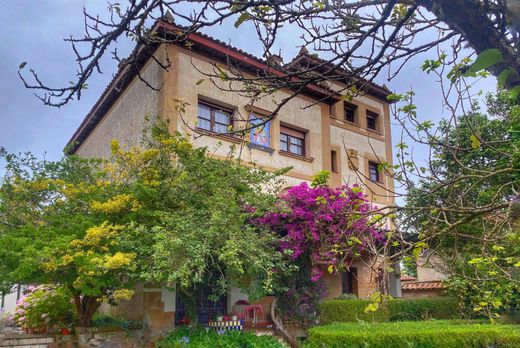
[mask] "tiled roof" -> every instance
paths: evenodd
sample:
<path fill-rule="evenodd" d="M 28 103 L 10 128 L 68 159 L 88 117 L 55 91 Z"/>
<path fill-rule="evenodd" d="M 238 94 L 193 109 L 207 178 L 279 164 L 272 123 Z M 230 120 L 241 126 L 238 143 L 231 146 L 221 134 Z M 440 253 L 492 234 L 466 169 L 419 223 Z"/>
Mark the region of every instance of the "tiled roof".
<path fill-rule="evenodd" d="M 401 281 L 416 281 L 417 279 L 416 277 L 405 275 L 404 275 L 400 277 Z"/>
<path fill-rule="evenodd" d="M 406 282 L 402 284 L 402 289 L 405 290 L 424 290 L 437 289 L 441 289 L 445 288 L 445 287 L 441 281 L 414 281 L 412 282 Z"/>
<path fill-rule="evenodd" d="M 298 66 L 302 61 L 306 61 L 310 65 L 320 65 L 326 70 L 334 68 L 333 64 L 327 60 L 321 58 L 314 54 L 310 54 L 304 46 L 299 52 L 286 66 Z M 363 79 L 359 79 L 359 83 L 369 89 L 377 95 L 386 99 L 386 96 L 390 94 L 390 91 L 386 85 L 379 85 L 374 82 Z M 336 68 L 335 73 L 339 75 L 348 75 L 350 72 L 342 68 Z M 341 79 L 346 83 L 349 83 L 345 79 Z"/>

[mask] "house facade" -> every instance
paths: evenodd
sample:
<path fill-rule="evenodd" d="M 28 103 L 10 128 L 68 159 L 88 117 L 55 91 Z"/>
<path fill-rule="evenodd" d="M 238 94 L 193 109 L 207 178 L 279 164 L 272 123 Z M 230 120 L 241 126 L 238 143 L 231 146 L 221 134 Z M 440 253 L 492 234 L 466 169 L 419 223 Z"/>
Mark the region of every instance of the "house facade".
<path fill-rule="evenodd" d="M 203 72 L 212 72 L 216 64 L 225 70 L 229 61 L 241 67 L 246 74 L 269 69 L 265 61 L 203 34 L 193 33 L 188 36 L 189 44 L 157 44 L 154 56 L 172 62 L 167 71 L 159 67 L 150 57 L 149 51 L 137 47 L 134 53 L 137 59 L 140 76 L 161 89 L 155 92 L 142 82 L 133 68 L 125 67 L 120 69 L 70 140 L 68 146 L 69 152 L 85 157 L 107 158 L 110 154 L 110 140 L 116 139 L 126 146 L 139 145 L 144 117 L 157 115 L 169 120 L 170 129 L 191 136 L 194 145 L 208 147 L 216 158 L 228 156 L 230 145 L 239 146 L 241 159 L 268 170 L 293 167 L 284 177 L 288 187 L 305 181 L 311 182 L 313 175 L 323 170 L 331 171 L 330 186 L 362 184 L 371 202 L 379 206 L 392 205 L 393 180 L 377 168 L 380 161 L 392 162 L 392 156 L 389 105 L 385 97 L 390 93 L 386 88 L 372 84 L 366 85 L 366 93 L 349 101 L 339 95 L 331 96 L 330 92 L 318 87 L 310 88 L 287 102 L 274 119 L 261 128 L 251 130 L 244 138 L 222 134 L 239 127 L 236 115 L 247 115 L 253 122 L 275 110 L 277 101 L 289 95 L 290 91 L 280 90 L 273 96 L 259 100 L 252 105 L 249 99 L 237 93 L 223 92 L 218 85 L 225 89 L 228 82 L 218 81 L 209 82 Z M 133 299 L 115 309 L 131 319 L 143 318 L 151 328 L 157 332 L 170 330 L 176 324 L 182 323 L 182 304 L 175 292 L 156 285 L 140 285 Z M 354 260 L 349 271 L 343 274 L 328 274 L 322 279 L 327 289 L 326 297 L 333 298 L 349 292 L 364 299 L 377 289 L 378 277 L 371 269 L 371 260 Z M 229 313 L 236 311 L 236 306 L 247 302 L 247 297 L 237 289 L 230 289 L 228 295 L 219 305 Z M 262 308 L 257 321 L 269 321 L 271 299 L 266 298 L 256 304 Z M 316 58 L 302 50 L 289 64 L 310 63 Z M 158 22 L 154 29 L 164 33 L 176 29 L 172 23 Z M 180 100 L 186 105 L 182 116 L 176 108 Z M 331 86 L 337 90 L 343 87 L 339 81 Z"/>

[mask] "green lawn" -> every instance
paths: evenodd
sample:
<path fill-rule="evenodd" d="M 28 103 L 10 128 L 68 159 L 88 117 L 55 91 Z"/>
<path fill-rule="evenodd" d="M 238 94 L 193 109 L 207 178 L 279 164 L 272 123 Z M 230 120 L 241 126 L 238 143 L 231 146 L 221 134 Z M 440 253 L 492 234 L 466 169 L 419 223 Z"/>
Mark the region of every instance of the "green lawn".
<path fill-rule="evenodd" d="M 450 321 L 440 321 L 391 322 L 383 323 L 338 323 L 316 327 L 309 330 L 309 335 L 305 348 L 337 348 L 342 347 L 355 348 L 359 347 L 368 348 L 456 348 L 462 347 L 467 348 L 479 347 L 506 348 L 515 348 L 520 347 L 520 325 L 502 325 L 483 322 L 454 320 Z"/>

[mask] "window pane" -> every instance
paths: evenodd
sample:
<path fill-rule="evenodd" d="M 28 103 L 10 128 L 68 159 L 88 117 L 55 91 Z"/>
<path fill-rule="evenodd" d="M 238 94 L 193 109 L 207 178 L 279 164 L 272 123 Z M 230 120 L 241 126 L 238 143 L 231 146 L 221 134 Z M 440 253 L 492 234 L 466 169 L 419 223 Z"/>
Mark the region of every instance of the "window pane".
<path fill-rule="evenodd" d="M 369 164 L 369 178 L 370 180 L 375 182 L 379 181 L 379 177 L 378 164 L 371 162 Z"/>
<path fill-rule="evenodd" d="M 295 138 L 296 137 L 291 137 L 291 141 L 294 145 L 295 144 L 299 146 L 302 146 L 303 144 L 303 139 Z"/>
<path fill-rule="evenodd" d="M 228 130 L 227 125 L 226 125 L 215 123 L 214 127 L 214 131 L 218 133 L 224 133 L 228 132 Z"/>
<path fill-rule="evenodd" d="M 209 120 L 211 116 L 210 107 L 204 104 L 199 103 L 198 106 L 198 114 L 199 118 L 203 118 Z"/>
<path fill-rule="evenodd" d="M 345 115 L 345 120 L 351 122 L 355 122 L 355 114 L 356 106 L 354 105 L 347 104 L 344 109 Z"/>
<path fill-rule="evenodd" d="M 377 126 L 377 119 L 378 115 L 370 112 L 367 112 L 367 128 L 371 129 L 376 130 Z"/>
<path fill-rule="evenodd" d="M 215 110 L 215 122 L 221 123 L 226 125 L 230 123 L 229 118 L 229 114 L 221 110 Z"/>
<path fill-rule="evenodd" d="M 197 127 L 203 129 L 207 130 L 211 130 L 211 125 L 210 121 L 200 118 L 198 120 Z"/>
<path fill-rule="evenodd" d="M 289 150 L 289 152 L 300 155 L 303 155 L 303 148 L 299 146 L 292 144 L 291 143 Z"/>
<path fill-rule="evenodd" d="M 284 151 L 288 151 L 287 146 L 287 142 L 281 141 L 280 144 L 280 149 Z"/>
<path fill-rule="evenodd" d="M 288 138 L 287 140 L 287 135 L 282 133 L 280 136 L 280 140 L 286 142 L 287 142 Z"/>

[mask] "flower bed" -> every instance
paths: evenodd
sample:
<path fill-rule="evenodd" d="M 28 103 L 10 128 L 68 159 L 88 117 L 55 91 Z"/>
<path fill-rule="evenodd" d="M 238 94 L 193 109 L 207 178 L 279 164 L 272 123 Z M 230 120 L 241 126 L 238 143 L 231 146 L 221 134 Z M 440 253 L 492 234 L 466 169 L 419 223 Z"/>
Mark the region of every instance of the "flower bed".
<path fill-rule="evenodd" d="M 468 348 L 479 347 L 509 348 L 520 347 L 520 327 L 512 325 L 505 325 L 473 322 L 469 321 L 419 321 L 415 322 L 367 323 L 339 323 L 316 327 L 309 330 L 309 335 L 305 348 L 316 348 L 329 347 L 340 348 L 344 347 L 353 348 L 359 347 L 368 348 L 400 348 L 404 347 L 431 348 L 456 348 L 463 347 Z"/>
<path fill-rule="evenodd" d="M 217 332 L 210 330 L 206 330 L 203 328 L 193 328 L 189 329 L 181 328 L 172 332 L 164 339 L 157 343 L 156 348 L 169 348 L 192 347 L 199 348 L 216 347 L 243 348 L 241 347 L 256 348 L 282 348 L 283 346 L 273 336 L 257 336 L 253 333 L 249 332 L 231 331 L 223 331 Z"/>

